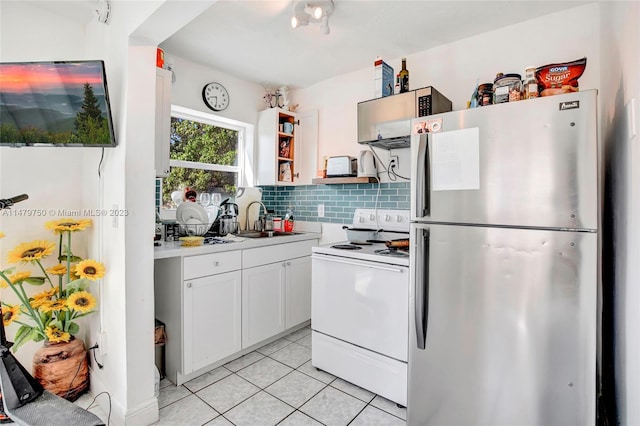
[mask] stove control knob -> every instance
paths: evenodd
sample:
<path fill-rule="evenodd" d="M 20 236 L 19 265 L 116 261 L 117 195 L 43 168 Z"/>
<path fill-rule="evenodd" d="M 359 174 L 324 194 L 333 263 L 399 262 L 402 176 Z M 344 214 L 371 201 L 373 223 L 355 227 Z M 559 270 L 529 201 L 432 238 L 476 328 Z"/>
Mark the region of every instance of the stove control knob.
<path fill-rule="evenodd" d="M 369 216 L 369 220 L 373 221 L 374 219 L 375 221 L 376 217 L 374 214 L 370 214 Z"/>
<path fill-rule="evenodd" d="M 364 218 L 362 216 L 358 216 L 358 221 L 359 223 L 363 223 L 364 222 Z"/>
<path fill-rule="evenodd" d="M 397 222 L 401 222 L 403 221 L 403 217 L 401 215 L 397 215 L 397 219 L 396 217 Z"/>
<path fill-rule="evenodd" d="M 388 222 L 391 220 L 391 216 L 387 214 L 388 215 L 385 215 L 384 219 L 387 223 Z"/>

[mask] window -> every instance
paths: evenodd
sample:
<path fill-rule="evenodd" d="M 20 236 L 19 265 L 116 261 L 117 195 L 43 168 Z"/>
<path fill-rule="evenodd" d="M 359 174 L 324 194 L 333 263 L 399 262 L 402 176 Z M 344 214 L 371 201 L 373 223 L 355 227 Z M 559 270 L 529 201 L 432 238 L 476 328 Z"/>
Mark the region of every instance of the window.
<path fill-rule="evenodd" d="M 212 194 L 219 193 L 222 200 L 235 195 L 236 189 L 244 180 L 243 167 L 246 141 L 253 138 L 253 126 L 248 124 L 189 109 L 172 106 L 170 149 L 170 175 L 163 180 L 162 189 L 162 205 L 164 209 L 176 209 L 176 204 L 172 199 L 172 192 L 177 191 L 182 192 L 187 186 L 199 194 L 205 192 Z"/>

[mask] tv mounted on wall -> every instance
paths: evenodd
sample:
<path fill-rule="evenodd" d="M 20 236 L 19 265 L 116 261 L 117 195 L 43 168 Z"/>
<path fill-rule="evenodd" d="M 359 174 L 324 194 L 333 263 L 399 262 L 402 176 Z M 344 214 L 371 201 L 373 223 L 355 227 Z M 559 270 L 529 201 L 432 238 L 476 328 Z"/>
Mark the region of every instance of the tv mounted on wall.
<path fill-rule="evenodd" d="M 116 143 L 109 100 L 104 62 L 100 60 L 90 61 L 62 61 L 38 62 L 0 63 L 0 146 L 15 146 L 114 147 Z"/>

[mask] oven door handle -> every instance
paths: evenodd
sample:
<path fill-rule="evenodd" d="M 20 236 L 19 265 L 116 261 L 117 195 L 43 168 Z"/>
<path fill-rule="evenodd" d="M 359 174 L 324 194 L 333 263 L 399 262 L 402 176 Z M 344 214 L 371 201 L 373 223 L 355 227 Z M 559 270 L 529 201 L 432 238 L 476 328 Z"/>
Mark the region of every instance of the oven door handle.
<path fill-rule="evenodd" d="M 405 273 L 406 268 L 389 266 L 371 261 L 344 260 L 341 258 L 333 256 L 313 253 L 312 255 L 312 259 L 316 259 L 331 262 L 339 263 L 356 266 L 361 266 L 373 269 L 377 269 L 382 270 L 400 273 Z"/>

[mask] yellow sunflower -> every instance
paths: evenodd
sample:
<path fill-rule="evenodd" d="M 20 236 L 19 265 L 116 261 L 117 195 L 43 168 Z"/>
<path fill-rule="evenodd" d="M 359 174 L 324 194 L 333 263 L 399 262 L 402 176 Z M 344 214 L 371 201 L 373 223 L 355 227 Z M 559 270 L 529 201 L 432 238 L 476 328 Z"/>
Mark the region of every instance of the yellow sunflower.
<path fill-rule="evenodd" d="M 53 295 L 57 294 L 58 290 L 57 288 L 51 288 L 35 295 L 33 297 L 34 300 L 46 300 L 50 299 Z"/>
<path fill-rule="evenodd" d="M 61 264 L 58 264 L 54 266 L 46 269 L 46 273 L 47 272 L 53 275 L 65 275 L 67 271 L 67 269 L 65 265 Z"/>
<path fill-rule="evenodd" d="M 91 311 L 96 305 L 96 301 L 92 294 L 88 292 L 84 291 L 80 291 L 72 294 L 67 300 L 67 308 L 75 310 L 84 313 Z"/>
<path fill-rule="evenodd" d="M 66 299 L 57 299 L 59 300 L 52 301 L 48 301 L 44 303 L 40 306 L 40 310 L 45 313 L 56 311 L 66 310 L 67 308 Z"/>
<path fill-rule="evenodd" d="M 6 235 L 4 233 L 0 231 L 0 238 L 2 238 Z"/>
<path fill-rule="evenodd" d="M 105 268 L 103 264 L 94 260 L 88 259 L 89 260 L 84 260 L 77 264 L 75 270 L 76 274 L 83 278 L 87 278 L 91 280 L 95 280 L 103 277 L 105 273 Z"/>
<path fill-rule="evenodd" d="M 62 342 L 68 342 L 71 338 L 69 333 L 59 329 L 55 326 L 51 325 L 45 329 L 45 333 L 49 341 L 53 343 Z"/>
<path fill-rule="evenodd" d="M 4 326 L 7 326 L 11 324 L 20 314 L 20 306 L 14 306 L 6 305 L 2 307 L 2 317 Z"/>
<path fill-rule="evenodd" d="M 55 248 L 55 244 L 48 241 L 37 240 L 29 243 L 22 243 L 8 253 L 8 263 L 29 262 L 41 259 L 51 254 Z"/>
<path fill-rule="evenodd" d="M 89 219 L 84 219 L 62 218 L 62 219 L 50 221 L 45 223 L 45 227 L 59 234 L 64 232 L 71 231 L 69 232 L 81 231 L 92 225 L 92 221 Z"/>
<path fill-rule="evenodd" d="M 21 281 L 23 281 L 31 276 L 31 272 L 29 271 L 24 271 L 20 272 L 16 272 L 8 277 L 12 284 L 15 284 Z"/>

